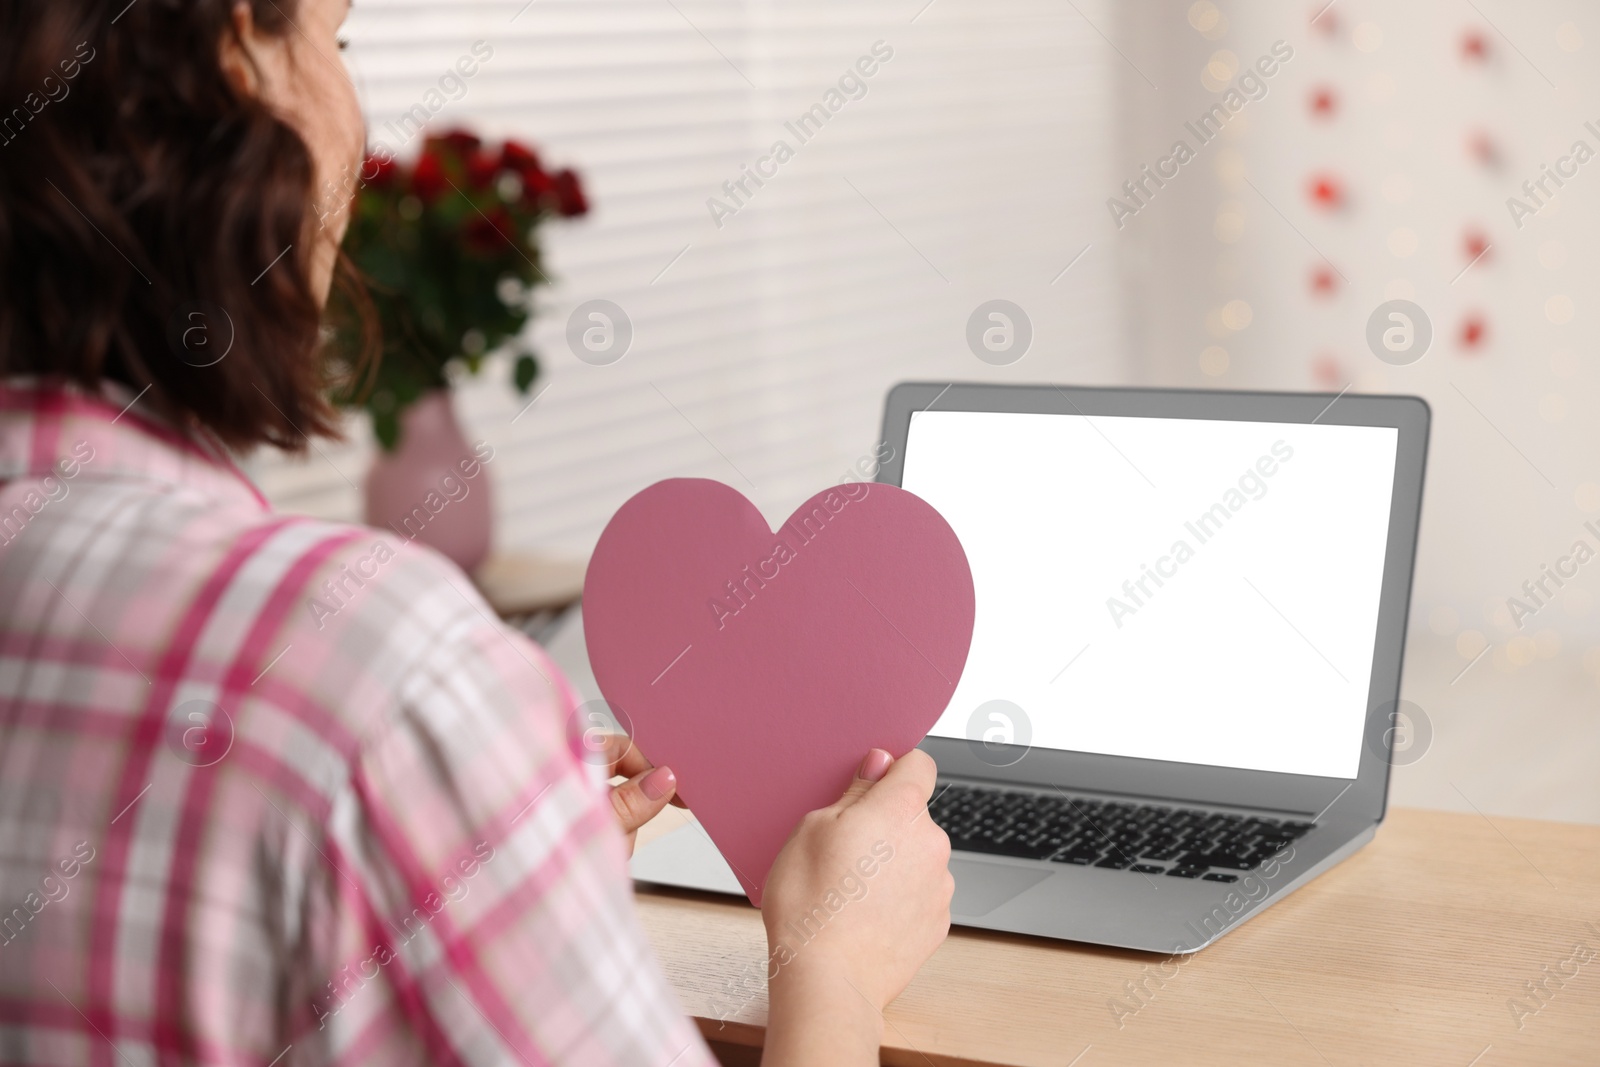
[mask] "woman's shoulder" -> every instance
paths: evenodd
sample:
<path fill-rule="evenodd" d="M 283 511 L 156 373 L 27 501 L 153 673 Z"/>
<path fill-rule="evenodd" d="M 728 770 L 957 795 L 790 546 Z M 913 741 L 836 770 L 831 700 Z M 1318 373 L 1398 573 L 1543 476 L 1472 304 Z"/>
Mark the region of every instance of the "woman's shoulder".
<path fill-rule="evenodd" d="M 369 627 L 387 631 L 396 623 L 449 625 L 461 612 L 440 610 L 441 603 L 488 610 L 472 581 L 459 567 L 429 546 L 366 526 L 325 521 L 303 520 L 284 532 L 295 543 L 286 555 L 294 558 L 283 578 L 297 590 L 301 618 L 294 621 L 297 628 L 320 634 L 333 630 Z"/>
<path fill-rule="evenodd" d="M 504 700 L 531 710 L 544 706 L 552 719 L 575 698 L 553 663 L 530 639 L 502 623 L 461 568 L 426 545 L 362 525 L 276 516 L 236 532 L 237 539 L 258 541 L 258 557 L 239 568 L 253 573 L 235 597 L 255 618 L 254 628 L 271 633 L 270 639 L 257 641 L 260 658 L 282 657 L 263 667 L 263 677 L 287 698 L 314 702 L 346 721 L 351 731 L 364 734 L 419 700 L 419 692 L 468 686 L 495 704 Z"/>
<path fill-rule="evenodd" d="M 368 526 L 287 513 L 213 509 L 196 500 L 193 518 L 180 518 L 168 526 L 166 568 L 174 571 L 194 567 L 240 608 L 268 613 L 287 632 L 320 634 L 365 626 L 384 628 L 413 616 L 415 622 L 445 621 L 436 604 L 448 600 L 488 611 L 470 578 L 451 561 L 424 544 Z M 167 515 L 185 509 L 176 500 Z"/>

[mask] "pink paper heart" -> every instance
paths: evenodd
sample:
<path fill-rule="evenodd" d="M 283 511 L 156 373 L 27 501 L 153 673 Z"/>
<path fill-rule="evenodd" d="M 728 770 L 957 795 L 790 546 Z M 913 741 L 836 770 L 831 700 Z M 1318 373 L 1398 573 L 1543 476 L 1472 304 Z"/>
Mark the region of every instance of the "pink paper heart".
<path fill-rule="evenodd" d="M 974 621 L 974 591 L 967 558 L 954 532 L 933 507 L 897 486 L 855 483 L 826 490 L 804 503 L 776 533 L 744 495 L 721 482 L 675 478 L 650 486 L 626 502 L 603 531 L 587 571 L 582 607 L 590 661 L 604 697 L 631 726 L 636 743 L 652 762 L 675 770 L 680 792 L 758 906 L 771 863 L 803 814 L 837 801 L 868 750 L 876 746 L 902 756 L 924 737 L 946 707 L 966 662 Z"/>

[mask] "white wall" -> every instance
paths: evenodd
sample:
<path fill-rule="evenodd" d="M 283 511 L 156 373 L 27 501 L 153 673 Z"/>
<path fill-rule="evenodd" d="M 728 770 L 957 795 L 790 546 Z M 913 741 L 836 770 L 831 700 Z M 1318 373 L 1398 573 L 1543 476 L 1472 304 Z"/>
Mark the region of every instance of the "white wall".
<path fill-rule="evenodd" d="M 1221 53 L 1248 65 L 1280 38 L 1296 50 L 1260 101 L 1248 104 L 1211 145 L 1120 231 L 1103 220 L 1125 255 L 1137 348 L 1149 382 L 1205 386 L 1416 393 L 1430 401 L 1434 417 L 1413 623 L 1474 651 L 1487 638 L 1510 665 L 1600 643 L 1600 564 L 1586 568 L 1520 631 L 1511 622 L 1505 601 L 1582 535 L 1582 521 L 1600 518 L 1600 434 L 1595 291 L 1600 278 L 1600 159 L 1588 165 L 1535 217 L 1516 228 L 1504 201 L 1580 137 L 1600 153 L 1600 136 L 1583 129 L 1586 119 L 1600 123 L 1597 13 L 1576 3 L 1480 4 L 1489 24 L 1468 5 L 1421 0 L 1398 4 L 1351 0 L 1329 9 L 1330 33 L 1307 24 L 1321 4 L 1223 3 L 1227 32 L 1211 41 L 1188 24 L 1189 3 L 1129 6 L 1122 31 L 1142 43 L 1130 56 L 1160 74 L 1160 94 L 1125 76 L 1133 109 L 1120 153 L 1124 173 L 1156 158 L 1216 96 L 1202 85 L 1202 69 Z M 1371 310 L 1392 296 L 1415 300 L 1430 314 L 1436 336 L 1429 354 L 1412 366 L 1387 366 L 1368 351 L 1363 334 Z M 1350 201 L 1341 213 L 1318 212 L 1305 192 L 1309 174 L 1327 170 L 1342 178 Z M 1313 297 L 1308 279 L 1325 256 L 1345 278 L 1332 298 Z M 1341 105 L 1331 122 L 1312 119 L 1309 98 L 1321 86 L 1334 90 Z M 1478 130 L 1491 137 L 1504 157 L 1497 167 L 1478 163 L 1468 146 Z M 1458 339 L 1465 318 L 1475 312 L 1488 323 L 1485 342 L 1468 349 Z M 1467 272 L 1464 234 L 1480 229 L 1493 248 Z M 1249 305 L 1249 326 L 1231 331 L 1219 320 L 1232 300 Z M 1212 345 L 1226 352 L 1226 371 L 1208 373 L 1200 356 Z M 1487 44 L 1486 62 L 1470 61 L 1461 44 L 1473 32 Z"/>
<path fill-rule="evenodd" d="M 1600 158 L 1588 164 L 1518 229 L 1505 201 L 1581 138 L 1599 152 L 1600 103 L 1600 10 L 1573 2 L 1339 0 L 1312 26 L 1323 3 L 1221 2 L 1209 37 L 1190 22 L 1211 25 L 1207 5 L 1169 0 L 1120 7 L 1115 34 L 1159 91 L 1123 64 L 1117 177 L 1104 196 L 1163 153 L 1218 96 L 1206 68 L 1252 63 L 1281 38 L 1296 54 L 1209 146 L 1118 231 L 1107 211 L 1098 230 L 1123 263 L 1132 361 L 1146 384 L 1416 393 L 1433 406 L 1433 429 L 1402 694 L 1416 714 L 1389 790 L 1393 804 L 1600 822 L 1600 795 L 1588 770 L 1600 749 L 1600 562 L 1590 562 L 1519 629 L 1506 603 L 1580 537 L 1600 547 L 1582 523 L 1600 519 L 1600 375 L 1595 294 L 1600 277 Z M 1410 367 L 1382 364 L 1365 345 L 1366 320 L 1378 304 L 1395 297 L 1411 298 L 1428 312 L 1437 334 L 1428 354 Z M 1350 199 L 1342 212 L 1319 212 L 1307 195 L 1308 177 L 1324 170 L 1340 177 Z M 1344 277 L 1331 297 L 1314 297 L 1309 280 L 1326 257 Z M 1330 122 L 1312 119 L 1311 93 L 1326 86 L 1340 102 Z M 1481 229 L 1492 251 L 1465 272 L 1467 230 Z M 1464 319 L 1476 313 L 1488 324 L 1484 342 L 1469 349 L 1459 341 Z M 1498 148 L 1498 162 L 1487 166 L 1470 148 L 1480 131 Z M 1473 36 L 1486 46 L 1482 63 L 1463 50 Z"/>

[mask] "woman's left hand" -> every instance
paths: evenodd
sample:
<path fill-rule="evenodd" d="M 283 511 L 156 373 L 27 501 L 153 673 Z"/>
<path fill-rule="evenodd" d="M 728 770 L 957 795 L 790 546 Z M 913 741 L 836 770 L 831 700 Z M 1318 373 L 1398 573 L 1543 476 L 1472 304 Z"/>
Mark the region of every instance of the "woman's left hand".
<path fill-rule="evenodd" d="M 676 777 L 670 768 L 653 766 L 624 733 L 605 733 L 600 740 L 599 750 L 594 753 L 596 760 L 604 760 L 612 778 L 623 777 L 627 780 L 614 786 L 611 791 L 611 801 L 631 856 L 637 830 L 657 815 L 670 803 L 683 807 L 682 802 L 676 799 Z"/>

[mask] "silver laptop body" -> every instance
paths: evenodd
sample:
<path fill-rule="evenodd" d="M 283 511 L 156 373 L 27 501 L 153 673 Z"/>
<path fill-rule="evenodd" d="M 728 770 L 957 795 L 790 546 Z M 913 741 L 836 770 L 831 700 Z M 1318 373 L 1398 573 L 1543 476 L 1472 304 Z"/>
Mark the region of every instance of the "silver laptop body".
<path fill-rule="evenodd" d="M 1373 837 L 1385 811 L 1391 745 L 1406 716 L 1398 699 L 1429 425 L 1428 406 L 1411 397 L 927 383 L 895 386 L 887 399 L 878 479 L 922 494 L 952 522 L 973 564 L 979 611 L 972 654 L 949 711 L 922 745 L 941 768 L 932 808 L 952 834 L 953 920 L 967 926 L 1173 954 L 1197 951 L 1352 853 Z M 631 863 L 635 880 L 668 886 L 739 895 L 738 883 L 702 830 L 688 826 L 642 846 Z M 1037 621 L 985 618 L 985 604 L 1022 603 L 1007 546 L 1014 535 L 1023 556 L 1063 558 L 1056 598 L 1047 574 Z M 1059 481 L 1072 517 L 1041 542 L 1039 517 Z M 1039 630 L 1051 652 L 1011 661 Z M 1212 652 L 1191 662 L 1192 645 L 1172 643 L 1186 632 Z M 1298 539 L 1308 546 L 1303 559 L 1279 550 Z M 1158 554 L 1181 543 L 1191 547 L 1188 559 Z M 1213 483 L 1205 472 L 1212 451 L 1221 465 Z M 1007 679 L 1028 676 L 1021 701 Z"/>

